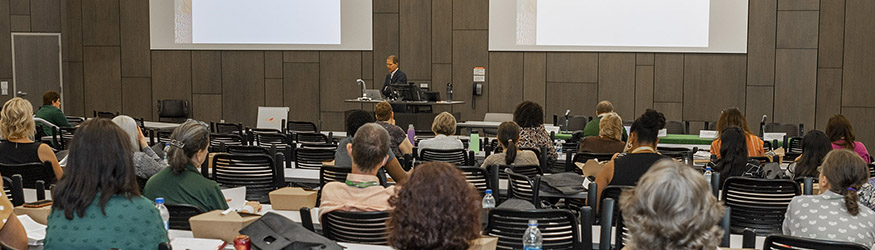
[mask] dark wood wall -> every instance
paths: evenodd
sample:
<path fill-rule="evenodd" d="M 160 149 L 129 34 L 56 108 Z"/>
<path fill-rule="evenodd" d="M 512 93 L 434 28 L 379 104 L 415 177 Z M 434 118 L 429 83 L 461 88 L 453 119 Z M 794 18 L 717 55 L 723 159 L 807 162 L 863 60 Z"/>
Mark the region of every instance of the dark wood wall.
<path fill-rule="evenodd" d="M 399 54 L 402 68 L 411 81 L 431 81 L 434 89 L 443 93 L 447 82 L 456 84 L 455 98 L 469 102 L 452 108 L 467 120 L 481 119 L 486 112 L 511 112 L 517 103 L 528 99 L 545 105 L 546 118 L 570 108 L 574 113 L 591 115 L 598 100 L 610 99 L 623 119 L 632 119 L 648 108 L 656 108 L 672 120 L 715 121 L 722 109 L 735 106 L 745 111 L 752 126 L 765 114 L 774 122 L 804 123 L 806 128 L 824 129 L 828 117 L 842 112 L 855 123 L 858 139 L 875 142 L 875 99 L 871 95 L 875 73 L 875 14 L 875 0 L 750 0 L 748 54 L 513 52 L 488 52 L 488 0 L 374 0 L 374 47 L 372 51 L 152 51 L 149 47 L 148 0 L 0 0 L 0 79 L 11 79 L 10 32 L 61 32 L 63 37 L 63 57 L 66 112 L 77 115 L 90 114 L 92 110 L 116 111 L 138 117 L 156 118 L 156 100 L 172 98 L 192 100 L 194 119 L 255 124 L 257 106 L 290 106 L 292 119 L 322 121 L 324 129 L 342 130 L 343 110 L 372 107 L 342 102 L 360 93 L 353 80 L 362 78 L 372 85 L 380 85 L 386 73 L 384 62 L 388 54 Z M 471 97 L 472 67 L 487 66 L 487 80 L 483 96 Z"/>

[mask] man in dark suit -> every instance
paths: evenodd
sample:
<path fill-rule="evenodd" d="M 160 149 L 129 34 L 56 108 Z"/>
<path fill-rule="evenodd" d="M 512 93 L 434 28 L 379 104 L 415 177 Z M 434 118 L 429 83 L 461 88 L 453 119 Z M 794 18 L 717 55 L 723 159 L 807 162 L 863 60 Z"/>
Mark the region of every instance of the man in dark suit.
<path fill-rule="evenodd" d="M 395 55 L 390 55 L 386 61 L 386 66 L 389 72 L 386 77 L 382 89 L 382 94 L 387 97 L 389 97 L 391 93 L 390 86 L 392 84 L 407 84 L 407 77 L 405 73 L 399 69 L 399 65 L 400 59 Z"/>

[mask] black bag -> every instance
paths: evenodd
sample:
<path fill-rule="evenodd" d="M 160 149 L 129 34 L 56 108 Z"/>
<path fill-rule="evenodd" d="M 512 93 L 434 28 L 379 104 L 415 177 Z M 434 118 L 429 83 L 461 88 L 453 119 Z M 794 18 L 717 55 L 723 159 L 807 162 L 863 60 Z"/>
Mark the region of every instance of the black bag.
<path fill-rule="evenodd" d="M 249 235 L 253 249 L 270 250 L 342 250 L 343 248 L 335 242 L 305 228 L 300 223 L 294 222 L 281 215 L 274 213 L 267 213 L 258 220 L 253 222 L 244 228 L 240 230 L 240 234 Z"/>

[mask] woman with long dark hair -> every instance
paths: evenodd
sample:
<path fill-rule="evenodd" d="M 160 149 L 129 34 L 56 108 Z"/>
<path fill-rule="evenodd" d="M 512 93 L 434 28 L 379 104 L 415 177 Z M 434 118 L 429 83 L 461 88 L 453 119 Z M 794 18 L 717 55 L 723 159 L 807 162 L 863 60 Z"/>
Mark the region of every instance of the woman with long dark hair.
<path fill-rule="evenodd" d="M 498 130 L 498 140 L 504 151 L 500 153 L 493 154 L 486 158 L 481 166 L 483 168 L 492 165 L 539 165 L 538 159 L 534 152 L 527 150 L 519 150 L 520 133 L 521 129 L 515 122 L 509 121 L 500 123 Z"/>
<path fill-rule="evenodd" d="M 810 177 L 818 177 L 819 173 L 818 169 L 827 153 L 829 153 L 832 149 L 831 142 L 824 132 L 817 130 L 811 130 L 802 139 L 802 154 L 788 167 L 788 171 L 795 180 L 795 178 Z"/>
<path fill-rule="evenodd" d="M 46 230 L 45 249 L 155 249 L 160 243 L 169 241 L 161 218 L 153 203 L 141 195 L 136 180 L 132 157 L 133 149 L 126 133 L 108 119 L 93 119 L 83 123 L 78 129 L 70 147 L 66 173 L 53 190 L 53 203 Z"/>
<path fill-rule="evenodd" d="M 748 156 L 748 152 L 745 133 L 742 128 L 733 126 L 722 131 L 720 140 L 721 144 L 720 151 L 722 156 L 716 163 L 713 168 L 714 170 L 720 173 L 720 180 L 722 184 L 728 177 L 737 176 L 741 176 L 751 168 L 756 167 L 759 163 L 757 160 L 751 160 Z"/>
<path fill-rule="evenodd" d="M 855 140 L 856 139 L 853 130 L 853 128 L 849 120 L 843 114 L 837 114 L 829 119 L 826 128 L 826 134 L 832 142 L 833 149 L 847 149 L 855 152 L 867 163 L 871 162 L 870 154 L 864 144 Z"/>
<path fill-rule="evenodd" d="M 732 108 L 728 108 L 722 111 L 716 125 L 716 129 L 718 132 L 718 139 L 713 141 L 710 146 L 710 151 L 712 155 L 717 155 L 718 158 L 722 157 L 721 150 L 722 141 L 721 143 L 722 132 L 731 127 L 740 127 L 744 132 L 746 145 L 748 156 L 764 156 L 763 140 L 751 132 L 744 114 L 737 108 Z"/>

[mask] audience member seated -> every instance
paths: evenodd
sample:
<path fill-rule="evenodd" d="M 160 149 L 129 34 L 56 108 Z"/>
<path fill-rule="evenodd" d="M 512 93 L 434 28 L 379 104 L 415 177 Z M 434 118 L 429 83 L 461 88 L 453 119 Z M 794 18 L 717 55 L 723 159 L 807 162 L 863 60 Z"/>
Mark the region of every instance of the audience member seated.
<path fill-rule="evenodd" d="M 599 132 L 598 136 L 588 136 L 583 138 L 580 143 L 579 152 L 600 153 L 621 153 L 625 148 L 626 143 L 622 139 L 623 126 L 622 125 L 622 119 L 616 113 L 611 112 L 600 115 L 602 116 L 598 124 Z"/>
<path fill-rule="evenodd" d="M 363 110 L 352 110 L 346 118 L 346 125 L 347 137 L 341 139 L 338 144 L 335 154 L 335 166 L 339 167 L 352 168 L 352 160 L 347 150 L 347 146 L 352 140 L 358 129 L 365 124 L 375 122 L 374 116 Z M 385 165 L 386 172 L 390 175 L 395 182 L 400 185 L 407 181 L 408 175 L 402 167 L 399 161 L 391 150 L 388 153 L 389 159 Z"/>
<path fill-rule="evenodd" d="M 859 202 L 858 191 L 867 180 L 868 170 L 866 163 L 853 151 L 842 149 L 829 152 L 823 162 L 819 183 L 823 192 L 819 195 L 807 195 L 794 197 L 790 203 L 783 222 L 783 233 L 787 235 L 825 240 L 854 242 L 872 247 L 875 242 L 875 212 L 862 206 Z"/>
<path fill-rule="evenodd" d="M 794 160 L 794 162 L 790 164 L 787 170 L 788 174 L 793 178 L 814 177 L 816 178 L 820 175 L 818 169 L 827 153 L 828 153 L 832 150 L 832 146 L 831 142 L 824 132 L 817 130 L 811 130 L 803 137 L 801 142 L 802 154 Z"/>
<path fill-rule="evenodd" d="M 207 158 L 209 143 L 209 132 L 207 127 L 195 122 L 186 122 L 175 129 L 171 136 L 170 146 L 167 157 L 169 166 L 150 178 L 146 184 L 144 195 L 151 199 L 164 198 L 166 204 L 185 204 L 197 206 L 204 211 L 221 210 L 228 209 L 228 204 L 217 183 L 204 177 L 197 169 Z M 256 202 L 246 203 L 259 211 L 260 205 Z"/>
<path fill-rule="evenodd" d="M 395 209 L 388 222 L 389 230 L 389 245 L 400 250 L 436 249 L 455 250 L 467 250 L 471 242 L 480 236 L 480 197 L 476 190 L 468 183 L 462 173 L 451 164 L 436 162 L 429 162 L 418 166 L 411 176 L 409 182 L 392 197 L 389 202 Z"/>
<path fill-rule="evenodd" d="M 550 137 L 543 124 L 543 117 L 544 112 L 542 107 L 537 103 L 529 101 L 524 101 L 517 106 L 513 114 L 513 119 L 516 124 L 522 128 L 518 146 L 522 148 L 532 148 L 540 150 L 546 147 L 548 159 L 547 163 L 552 166 L 558 156 L 552 140 Z"/>
<path fill-rule="evenodd" d="M 28 240 L 25 229 L 14 213 L 12 204 L 5 194 L 0 197 L 0 242 L 16 249 L 27 249 Z M 0 186 L 4 186 L 1 178 L 0 180 Z"/>
<path fill-rule="evenodd" d="M 63 174 L 63 170 L 60 166 L 56 156 L 50 146 L 46 144 L 34 141 L 30 139 L 35 133 L 35 123 L 33 119 L 33 108 L 29 101 L 16 97 L 6 102 L 0 112 L 0 132 L 5 139 L 4 141 L 0 142 L 0 163 L 10 164 L 39 163 L 47 161 L 51 162 L 56 179 L 60 180 Z"/>
<path fill-rule="evenodd" d="M 657 152 L 658 136 L 658 131 L 664 128 L 666 122 L 663 114 L 655 110 L 649 109 L 637 119 L 632 124 L 628 142 L 632 147 L 625 152 L 615 155 L 611 161 L 606 164 L 596 177 L 596 182 L 598 186 L 598 190 L 597 195 L 600 196 L 605 187 L 609 185 L 636 185 L 640 177 L 649 170 L 650 166 L 664 157 Z"/>
<path fill-rule="evenodd" d="M 711 193 L 710 187 L 701 173 L 696 171 L 689 167 L 671 160 L 661 160 L 653 165 L 641 178 L 636 188 L 625 191 L 621 196 L 619 202 L 622 211 L 625 224 L 629 233 L 627 244 L 624 249 L 630 250 L 645 249 L 716 249 L 724 232 L 718 225 L 726 210 Z"/>
<path fill-rule="evenodd" d="M 521 128 L 514 122 L 508 121 L 506 122 L 502 122 L 498 128 L 497 136 L 499 143 L 504 150 L 503 152 L 490 155 L 486 158 L 480 168 L 485 168 L 492 165 L 540 165 L 537 155 L 533 152 L 528 150 L 519 150 L 520 132 Z"/>
<path fill-rule="evenodd" d="M 748 153 L 745 133 L 741 128 L 733 126 L 726 129 L 721 133 L 721 143 L 720 152 L 723 157 L 719 158 L 717 162 L 709 163 L 713 170 L 720 173 L 720 183 L 723 183 L 728 177 L 737 176 L 742 176 L 751 169 L 759 166 L 759 161 L 748 158 Z"/>
<path fill-rule="evenodd" d="M 133 151 L 133 159 L 136 176 L 143 179 L 148 179 L 163 169 L 167 167 L 162 158 L 157 155 L 152 148 L 149 147 L 146 137 L 143 135 L 141 130 L 134 119 L 125 115 L 120 115 L 111 120 L 122 129 L 125 133 Z"/>
<path fill-rule="evenodd" d="M 858 193 L 860 199 L 860 203 L 872 210 L 875 211 L 875 177 L 871 177 L 861 188 Z"/>
<path fill-rule="evenodd" d="M 61 127 L 72 127 L 63 112 L 60 108 L 61 103 L 60 100 L 60 96 L 57 92 L 53 91 L 47 91 L 43 96 L 43 106 L 41 106 L 35 116 L 35 117 L 43 119 L 51 123 L 56 126 Z M 54 135 L 52 131 L 51 127 L 43 127 L 44 134 L 50 136 Z"/>
<path fill-rule="evenodd" d="M 326 183 L 322 189 L 321 204 L 319 211 L 320 215 L 336 210 L 345 211 L 382 211 L 391 210 L 388 200 L 395 192 L 396 186 L 382 187 L 376 174 L 380 167 L 384 165 L 389 158 L 388 153 L 391 141 L 388 132 L 380 125 L 373 123 L 369 123 L 360 127 L 355 134 L 351 143 L 345 145 L 352 159 L 352 172 L 348 174 L 345 183 L 337 182 Z"/>
<path fill-rule="evenodd" d="M 68 174 L 59 181 L 52 194 L 53 202 L 51 212 L 48 217 L 45 241 L 45 249 L 156 249 L 161 242 L 169 242 L 163 221 L 153 202 L 141 196 L 136 180 L 132 159 L 133 150 L 124 131 L 107 119 L 93 119 L 83 123 L 77 131 L 76 139 L 72 141 L 67 166 Z"/>
<path fill-rule="evenodd" d="M 612 103 L 606 100 L 598 103 L 596 109 L 596 113 L 597 117 L 591 121 L 587 123 L 583 131 L 583 137 L 595 137 L 601 135 L 601 123 L 600 119 L 604 117 L 607 113 L 614 113 Z M 622 125 L 622 119 L 620 123 L 620 128 L 622 131 L 621 138 L 620 140 L 624 142 L 628 139 L 628 133 Z"/>
<path fill-rule="evenodd" d="M 454 116 L 447 112 L 442 112 L 435 117 L 431 128 L 435 135 L 435 138 L 420 141 L 418 145 L 419 150 L 426 149 L 434 149 L 447 150 L 464 149 L 464 146 L 461 140 L 448 136 L 454 135 L 456 131 L 456 120 Z"/>
<path fill-rule="evenodd" d="M 406 132 L 401 128 L 395 124 L 394 113 L 391 106 L 388 102 L 384 101 L 375 105 L 375 113 L 377 124 L 381 125 L 389 134 L 391 139 L 391 149 L 396 156 L 402 156 L 406 154 L 412 154 L 413 145 L 408 139 Z"/>
<path fill-rule="evenodd" d="M 764 156 L 763 141 L 759 137 L 751 132 L 745 117 L 739 109 L 732 107 L 734 108 L 729 108 L 722 111 L 719 119 L 717 122 L 716 129 L 718 133 L 717 139 L 712 142 L 710 146 L 710 151 L 712 155 L 716 155 L 719 159 L 721 156 L 720 151 L 720 147 L 722 144 L 719 138 L 722 138 L 722 133 L 725 129 L 733 126 L 741 128 L 744 130 L 746 137 L 746 144 L 748 152 L 748 156 Z"/>
<path fill-rule="evenodd" d="M 849 120 L 843 114 L 837 114 L 829 119 L 826 129 L 826 134 L 832 142 L 832 149 L 848 149 L 855 152 L 867 163 L 871 162 L 870 156 L 867 149 L 863 143 L 856 141 L 852 126 Z"/>

